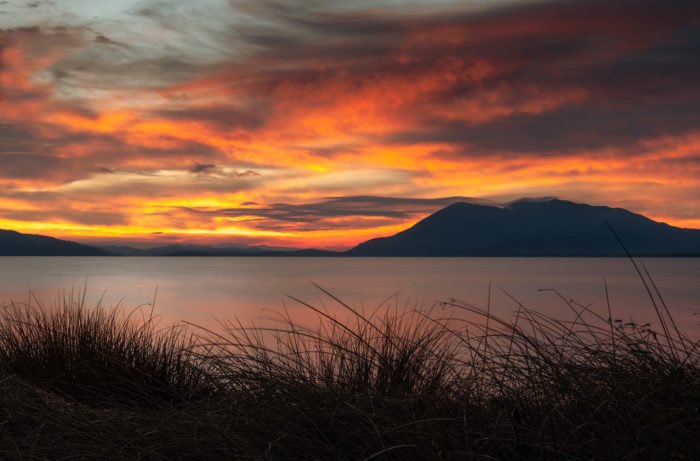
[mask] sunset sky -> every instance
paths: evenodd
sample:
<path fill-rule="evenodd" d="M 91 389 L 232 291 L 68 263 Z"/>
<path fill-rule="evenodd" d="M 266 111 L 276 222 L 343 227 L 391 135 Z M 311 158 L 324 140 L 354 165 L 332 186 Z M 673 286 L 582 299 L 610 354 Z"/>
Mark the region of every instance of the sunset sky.
<path fill-rule="evenodd" d="M 49 235 L 84 242 L 250 244 L 343 249 L 372 237 L 392 234 L 463 196 L 501 202 L 523 197 L 553 196 L 578 202 L 621 207 L 676 226 L 700 228 L 700 1 L 588 0 L 575 1 L 257 0 L 0 0 L 0 228 Z"/>

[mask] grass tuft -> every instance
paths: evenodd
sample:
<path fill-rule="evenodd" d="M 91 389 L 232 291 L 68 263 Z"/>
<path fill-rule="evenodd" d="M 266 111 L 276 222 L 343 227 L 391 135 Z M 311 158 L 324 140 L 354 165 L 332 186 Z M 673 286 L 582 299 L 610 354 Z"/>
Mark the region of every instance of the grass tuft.
<path fill-rule="evenodd" d="M 226 322 L 215 332 L 192 326 L 158 329 L 152 315 L 124 314 L 123 309 L 86 308 L 82 300 L 69 296 L 60 306 L 48 309 L 14 304 L 3 307 L 0 319 L 0 400 L 0 456 L 21 458 L 96 457 L 167 459 L 179 458 L 306 459 L 697 459 L 700 451 L 700 355 L 697 345 L 677 328 L 660 296 L 659 326 L 615 322 L 610 305 L 604 316 L 553 291 L 572 313 L 567 320 L 547 316 L 521 305 L 511 319 L 500 318 L 492 310 L 458 302 L 441 303 L 427 309 L 386 306 L 369 313 L 353 308 L 319 287 L 345 314 L 338 317 L 297 299 L 317 316 L 313 327 L 296 322 L 286 311 L 276 321 L 263 326 Z"/>
<path fill-rule="evenodd" d="M 184 400 L 207 393 L 211 387 L 202 370 L 192 359 L 192 349 L 195 345 L 195 339 L 185 328 L 175 326 L 159 330 L 155 318 L 142 307 L 128 313 L 119 308 L 107 309 L 101 306 L 91 309 L 85 307 L 84 298 L 71 293 L 63 298 L 58 306 L 47 308 L 36 305 L 11 303 L 0 308 L 0 368 L 4 373 L 19 376 L 26 381 L 70 399 L 88 404 L 105 405 L 122 404 L 145 405 Z"/>

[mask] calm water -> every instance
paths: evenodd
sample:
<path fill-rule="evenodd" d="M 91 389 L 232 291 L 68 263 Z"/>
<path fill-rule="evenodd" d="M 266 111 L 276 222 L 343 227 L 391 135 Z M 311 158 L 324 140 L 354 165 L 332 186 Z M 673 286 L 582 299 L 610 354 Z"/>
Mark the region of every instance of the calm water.
<path fill-rule="evenodd" d="M 590 304 L 600 312 L 606 312 L 603 279 L 607 278 L 614 317 L 644 323 L 655 319 L 650 301 L 630 262 L 623 258 L 266 258 L 42 257 L 0 257 L 0 302 L 14 301 L 27 302 L 30 289 L 44 305 L 51 305 L 63 291 L 82 288 L 87 281 L 87 301 L 92 304 L 102 297 L 106 305 L 121 304 L 129 308 L 151 302 L 156 292 L 156 312 L 167 321 L 184 320 L 213 326 L 214 319 L 231 320 L 237 317 L 245 323 L 271 317 L 271 311 L 286 307 L 292 317 L 304 319 L 309 310 L 287 296 L 293 296 L 315 305 L 324 305 L 330 311 L 339 307 L 309 282 L 315 282 L 354 307 L 372 308 L 397 292 L 399 306 L 421 304 L 428 307 L 437 301 L 455 299 L 482 306 L 487 304 L 489 280 L 492 284 L 492 310 L 508 316 L 518 307 L 502 290 L 506 291 L 528 307 L 564 318 L 571 317 L 568 307 L 552 292 L 539 292 L 539 288 L 556 288 L 568 297 L 586 305 Z M 700 336 L 700 296 L 700 259 L 696 258 L 643 259 L 677 322 L 693 337 Z"/>

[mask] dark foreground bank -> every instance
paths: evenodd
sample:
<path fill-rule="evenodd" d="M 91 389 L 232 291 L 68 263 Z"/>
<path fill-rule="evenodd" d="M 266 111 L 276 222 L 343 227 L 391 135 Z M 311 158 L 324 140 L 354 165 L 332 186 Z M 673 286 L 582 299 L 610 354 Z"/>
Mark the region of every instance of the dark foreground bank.
<path fill-rule="evenodd" d="M 374 313 L 357 312 L 345 305 L 353 321 L 337 321 L 315 306 L 308 306 L 318 317 L 312 330 L 283 316 L 266 328 L 228 323 L 221 334 L 186 325 L 160 330 L 149 311 L 85 307 L 81 300 L 68 296 L 61 306 L 44 309 L 22 305 L 5 305 L 0 316 L 0 458 L 7 459 L 111 458 L 182 459 L 697 459 L 700 454 L 700 356 L 697 345 L 681 333 L 659 300 L 657 326 L 615 322 L 614 310 L 601 315 L 562 297 L 571 312 L 570 321 L 553 319 L 522 307 L 510 320 L 466 304 L 446 303 L 427 311 L 387 308 Z"/>

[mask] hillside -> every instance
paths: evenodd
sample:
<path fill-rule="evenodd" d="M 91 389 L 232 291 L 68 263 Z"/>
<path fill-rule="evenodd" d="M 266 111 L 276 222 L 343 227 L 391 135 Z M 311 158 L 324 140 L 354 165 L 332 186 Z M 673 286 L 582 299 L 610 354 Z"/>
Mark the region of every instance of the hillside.
<path fill-rule="evenodd" d="M 46 236 L 31 234 L 24 234 L 14 231 L 0 229 L 0 256 L 106 256 L 111 254 L 102 249 L 69 241 L 54 238 Z"/>
<path fill-rule="evenodd" d="M 606 220 L 634 255 L 700 255 L 700 230 L 676 228 L 647 218 L 623 209 L 581 204 L 555 199 L 534 200 L 520 199 L 500 207 L 459 202 L 438 211 L 406 230 L 389 237 L 372 239 L 350 250 L 346 254 L 353 256 L 614 256 L 623 255 L 624 251 L 606 225 Z"/>
<path fill-rule="evenodd" d="M 621 238 L 633 255 L 658 256 L 700 256 L 700 230 L 679 228 L 655 221 L 624 209 L 582 204 L 552 198 L 542 199 L 522 199 L 501 205 L 463 202 L 454 203 L 436 212 L 407 229 L 392 236 L 372 239 L 344 252 L 337 252 L 309 249 L 292 250 L 269 247 L 216 247 L 196 245 L 172 245 L 148 249 L 138 249 L 122 246 L 112 246 L 99 248 L 45 236 L 0 230 L 0 256 L 100 256 L 115 255 L 138 256 L 387 256 L 622 256 L 624 251 L 606 224 L 610 225 Z"/>

